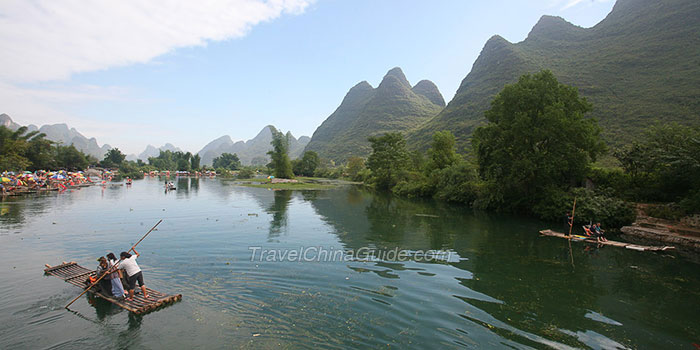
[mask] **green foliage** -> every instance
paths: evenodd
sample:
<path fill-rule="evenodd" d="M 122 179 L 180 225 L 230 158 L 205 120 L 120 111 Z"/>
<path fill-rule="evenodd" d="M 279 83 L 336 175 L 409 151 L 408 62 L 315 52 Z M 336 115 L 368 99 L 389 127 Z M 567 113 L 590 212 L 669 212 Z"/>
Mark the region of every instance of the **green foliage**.
<path fill-rule="evenodd" d="M 428 167 L 431 170 L 436 169 L 440 170 L 451 166 L 458 162 L 459 158 L 455 150 L 455 136 L 449 131 L 448 130 L 436 132 L 433 136 L 433 141 L 431 149 L 427 152 L 430 160 Z"/>
<path fill-rule="evenodd" d="M 254 170 L 252 168 L 248 167 L 245 167 L 239 170 L 237 177 L 240 179 L 247 179 L 252 178 L 255 174 Z"/>
<path fill-rule="evenodd" d="M 214 158 L 213 163 L 213 167 L 217 169 L 237 170 L 241 168 L 241 163 L 237 154 L 223 153 L 218 157 Z"/>
<path fill-rule="evenodd" d="M 634 189 L 635 197 L 642 200 L 661 201 L 677 201 L 681 200 L 690 194 L 700 190 L 700 135 L 700 127 L 690 128 L 676 124 L 656 125 L 647 132 L 642 140 L 615 152 L 615 156 L 630 177 L 630 186 Z"/>
<path fill-rule="evenodd" d="M 134 179 L 140 179 L 144 177 L 144 171 L 147 170 L 144 166 L 139 166 L 136 162 L 132 161 L 123 161 L 119 167 L 119 173 L 120 177 L 124 178 L 128 177 Z"/>
<path fill-rule="evenodd" d="M 686 211 L 682 207 L 678 205 L 673 203 L 668 203 L 670 204 L 651 205 L 644 209 L 646 215 L 656 218 L 660 218 L 670 220 L 678 220 L 686 215 Z"/>
<path fill-rule="evenodd" d="M 106 153 L 101 165 L 106 168 L 117 167 L 126 159 L 126 155 L 121 152 L 118 148 L 112 148 Z"/>
<path fill-rule="evenodd" d="M 22 170 L 27 168 L 31 163 L 25 155 L 28 147 L 28 144 L 22 136 L 26 131 L 27 127 L 20 127 L 17 131 L 13 131 L 3 126 L 0 126 L 0 169 L 5 170 Z"/>
<path fill-rule="evenodd" d="M 191 169 L 195 170 L 200 169 L 200 166 L 201 158 L 199 154 L 196 154 L 192 156 L 190 160 L 191 164 Z"/>
<path fill-rule="evenodd" d="M 636 212 L 633 206 L 629 203 L 615 197 L 610 193 L 605 191 L 601 192 L 596 192 L 582 188 L 577 188 L 569 192 L 565 192 L 555 187 L 549 186 L 544 189 L 540 194 L 539 199 L 532 211 L 539 217 L 546 220 L 565 222 L 565 213 L 571 212 L 574 198 L 576 198 L 575 225 L 579 225 L 600 222 L 603 227 L 616 228 L 631 224 L 636 219 Z"/>
<path fill-rule="evenodd" d="M 292 161 L 292 165 L 293 171 L 295 175 L 304 176 L 313 176 L 316 169 L 319 165 L 320 161 L 319 157 L 317 153 L 313 151 L 306 151 L 301 159 L 299 159 Z"/>
<path fill-rule="evenodd" d="M 291 163 L 288 155 L 289 145 L 289 138 L 276 129 L 271 127 L 271 131 L 273 135 L 273 138 L 271 142 L 273 149 L 267 153 L 271 159 L 271 168 L 274 169 L 274 176 L 278 178 L 293 178 L 294 176 Z"/>
<path fill-rule="evenodd" d="M 491 193 L 487 202 L 487 207 L 512 211 L 528 211 L 537 201 L 537 196 L 544 186 L 552 186 L 562 189 L 582 180 L 587 173 L 590 162 L 605 151 L 605 146 L 599 137 L 600 130 L 595 120 L 583 118 L 584 113 L 590 110 L 591 106 L 586 100 L 579 97 L 576 89 L 559 83 L 551 72 L 543 71 L 537 74 L 522 76 L 518 83 L 506 86 L 492 102 L 492 107 L 486 114 L 489 124 L 480 128 L 474 133 L 473 142 L 477 156 L 480 176 L 486 181 Z"/>
<path fill-rule="evenodd" d="M 475 166 L 463 161 L 458 161 L 443 169 L 437 170 L 433 173 L 435 194 L 435 198 L 447 201 L 463 203 L 471 205 L 479 197 L 479 180 L 477 171 Z"/>
<path fill-rule="evenodd" d="M 55 150 L 55 154 L 54 158 L 56 167 L 70 170 L 74 171 L 87 168 L 88 164 L 89 165 L 86 157 L 83 153 L 79 151 L 72 145 L 68 146 L 57 146 Z"/>
<path fill-rule="evenodd" d="M 189 171 L 194 169 L 191 166 L 191 160 L 193 157 L 190 152 L 180 152 L 182 151 L 173 152 L 169 150 L 161 150 L 158 157 L 148 157 L 149 164 L 159 170 L 163 171 L 167 170 L 172 171 Z"/>
<path fill-rule="evenodd" d="M 31 132 L 27 132 L 27 127 L 21 127 L 14 131 L 0 125 L 0 169 L 5 170 L 32 170 L 62 168 L 72 170 L 77 170 L 86 168 L 89 164 L 88 157 L 73 146 L 59 146 L 50 141 L 45 139 L 45 135 L 36 131 Z"/>
<path fill-rule="evenodd" d="M 364 181 L 366 178 L 362 175 L 364 175 L 364 170 L 366 170 L 365 164 L 365 160 L 360 157 L 349 157 L 347 165 L 347 172 L 349 177 L 354 181 Z"/>
<path fill-rule="evenodd" d="M 371 170 L 372 174 L 371 180 L 377 188 L 384 189 L 391 189 L 398 182 L 400 177 L 407 167 L 410 161 L 403 136 L 399 133 L 389 133 L 378 137 L 371 137 L 368 139 L 372 148 L 372 153 L 369 157 L 367 163 L 367 167 Z"/>

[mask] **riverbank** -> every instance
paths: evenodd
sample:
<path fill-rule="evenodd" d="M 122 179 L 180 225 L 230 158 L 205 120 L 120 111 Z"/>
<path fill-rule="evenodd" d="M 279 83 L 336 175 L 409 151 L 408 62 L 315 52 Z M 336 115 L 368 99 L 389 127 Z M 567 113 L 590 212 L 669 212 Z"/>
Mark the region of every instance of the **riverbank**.
<path fill-rule="evenodd" d="M 675 221 L 658 218 L 647 215 L 644 204 L 637 205 L 637 218 L 632 225 L 621 227 L 622 234 L 634 238 L 655 241 L 673 245 L 685 250 L 700 254 L 700 228 L 697 224 L 697 220 L 689 220 Z"/>

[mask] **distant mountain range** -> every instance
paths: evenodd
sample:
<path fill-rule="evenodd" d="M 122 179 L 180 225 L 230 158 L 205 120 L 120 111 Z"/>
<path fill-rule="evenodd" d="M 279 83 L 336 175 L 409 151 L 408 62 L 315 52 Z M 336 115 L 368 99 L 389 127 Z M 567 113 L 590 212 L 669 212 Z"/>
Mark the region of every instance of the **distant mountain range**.
<path fill-rule="evenodd" d="M 514 44 L 497 35 L 487 41 L 472 68 L 447 106 L 436 85 L 424 79 L 412 87 L 399 67 L 391 69 L 376 89 L 364 80 L 351 88 L 338 107 L 315 131 L 312 137 L 295 138 L 289 133 L 291 159 L 298 158 L 305 150 L 316 151 L 321 157 L 342 163 L 352 156 L 366 156 L 371 152 L 367 137 L 388 132 L 401 132 L 405 134 L 410 148 L 423 150 L 429 147 L 432 135 L 437 131 L 450 130 L 455 134 L 460 152 L 470 152 L 470 137 L 475 128 L 485 123 L 484 114 L 494 97 L 506 85 L 516 82 L 521 75 L 549 68 L 562 83 L 575 86 L 594 106 L 589 116 L 596 118 L 603 129 L 603 138 L 612 146 L 624 145 L 642 136 L 644 131 L 653 124 L 675 122 L 685 125 L 700 125 L 700 0 L 618 0 L 606 18 L 592 28 L 578 27 L 558 17 L 542 16 L 524 41 Z M 227 135 L 212 141 L 199 151 L 203 165 L 211 165 L 214 158 L 224 153 L 237 153 L 243 164 L 266 164 L 272 135 L 268 125 L 256 136 L 248 141 L 235 142 Z M 99 146 L 94 138 L 88 139 L 63 123 L 38 128 L 48 139 L 65 144 L 73 144 L 82 151 L 101 159 L 110 146 Z M 131 159 L 144 159 L 157 155 L 161 149 L 180 150 L 170 143 L 158 148 L 149 145 L 140 155 L 130 155 Z M 20 127 L 3 113 L 0 123 L 14 129 Z M 29 125 L 30 130 L 37 130 L 37 126 Z"/>
<path fill-rule="evenodd" d="M 261 130 L 254 138 L 244 142 L 242 141 L 234 142 L 229 135 L 222 136 L 212 141 L 202 148 L 198 153 L 201 157 L 201 165 L 212 166 L 213 159 L 225 153 L 237 154 L 243 165 L 265 165 L 270 161 L 267 152 L 272 149 L 270 142 L 272 141 L 272 131 L 273 126 L 269 125 Z M 290 142 L 289 149 L 289 155 L 290 159 L 298 158 L 303 152 L 305 147 L 311 139 L 307 136 L 301 136 L 298 140 L 288 131 L 287 136 Z"/>
<path fill-rule="evenodd" d="M 484 111 L 488 109 L 493 98 L 505 85 L 516 82 L 521 75 L 547 69 L 551 70 L 561 82 L 578 87 L 581 94 L 594 105 L 590 116 L 597 118 L 603 129 L 603 137 L 611 145 L 626 144 L 641 136 L 643 131 L 652 124 L 675 122 L 688 125 L 700 125 L 700 18 L 700 0 L 618 0 L 610 14 L 594 27 L 586 29 L 573 25 L 560 17 L 543 16 L 524 41 L 514 44 L 497 35 L 488 40 L 470 72 L 463 80 L 454 98 L 442 111 L 419 128 L 408 133 L 408 144 L 416 148 L 427 149 L 434 131 L 450 130 L 456 135 L 461 152 L 471 149 L 469 139 L 474 129 L 484 123 Z"/>
<path fill-rule="evenodd" d="M 161 151 L 183 152 L 181 149 L 175 146 L 170 143 L 167 143 L 162 146 L 157 148 L 151 145 L 147 145 L 144 151 L 139 154 L 140 155 L 131 154 L 126 157 L 127 160 L 135 161 L 139 159 L 147 163 L 149 157 L 158 157 Z"/>
<path fill-rule="evenodd" d="M 445 105 L 444 99 L 435 84 L 424 79 L 412 87 L 399 67 L 390 70 L 376 89 L 364 80 L 349 90 L 338 108 L 316 129 L 306 149 L 317 152 L 321 157 L 340 162 L 347 160 L 351 156 L 367 156 L 371 150 L 367 137 L 395 131 L 407 132 L 426 122 L 440 112 Z"/>
<path fill-rule="evenodd" d="M 37 131 L 46 134 L 46 139 L 56 142 L 63 145 L 74 145 L 79 150 L 98 159 L 103 159 L 106 152 L 113 147 L 107 144 L 99 146 L 95 138 L 87 138 L 80 133 L 74 128 L 70 128 L 65 124 L 54 124 L 52 125 L 44 125 L 40 127 L 33 125 L 27 125 L 28 131 Z M 0 124 L 7 127 L 12 130 L 17 130 L 20 126 L 11 119 L 9 115 L 5 114 L 0 114 Z"/>

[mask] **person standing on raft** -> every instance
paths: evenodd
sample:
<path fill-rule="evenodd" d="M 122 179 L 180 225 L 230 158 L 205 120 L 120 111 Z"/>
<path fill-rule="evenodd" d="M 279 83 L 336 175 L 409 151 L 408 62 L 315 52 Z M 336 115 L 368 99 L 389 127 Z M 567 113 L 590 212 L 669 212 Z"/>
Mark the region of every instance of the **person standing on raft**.
<path fill-rule="evenodd" d="M 135 255 L 133 256 L 127 252 L 120 252 L 121 262 L 119 265 L 119 269 L 125 270 L 127 277 L 127 285 L 129 297 L 126 299 L 130 301 L 134 299 L 134 290 L 137 281 L 142 291 L 144 298 L 148 298 L 148 294 L 146 288 L 144 284 L 142 272 L 140 268 L 136 262 L 136 258 L 140 256 L 140 255 L 136 250 L 132 248 Z"/>

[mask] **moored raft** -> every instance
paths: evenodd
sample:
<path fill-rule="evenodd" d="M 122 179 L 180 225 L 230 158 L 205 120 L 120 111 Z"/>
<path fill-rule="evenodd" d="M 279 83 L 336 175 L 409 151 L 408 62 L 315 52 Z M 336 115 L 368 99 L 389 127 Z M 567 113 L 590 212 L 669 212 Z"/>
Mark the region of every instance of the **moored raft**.
<path fill-rule="evenodd" d="M 144 298 L 140 293 L 134 295 L 134 300 L 130 301 L 123 299 L 118 299 L 93 290 L 89 292 L 115 304 L 135 314 L 144 314 L 153 311 L 167 305 L 180 301 L 182 298 L 182 294 L 173 295 L 165 294 L 158 291 L 147 288 L 146 289 L 149 294 L 149 299 Z M 90 276 L 95 276 L 96 270 L 91 270 L 81 266 L 75 262 L 63 262 L 62 264 L 54 266 L 47 265 L 44 270 L 45 274 L 56 276 L 64 281 L 84 289 L 86 288 L 85 281 Z"/>
<path fill-rule="evenodd" d="M 603 245 L 614 246 L 633 250 L 642 251 L 661 251 L 672 250 L 676 248 L 672 246 L 651 246 L 639 245 L 628 243 L 616 241 L 609 240 L 605 241 L 597 241 L 595 237 L 582 236 L 576 235 L 568 236 L 565 234 L 548 229 L 539 231 L 540 235 L 569 239 L 572 241 L 581 241 L 593 244 L 598 244 Z"/>

